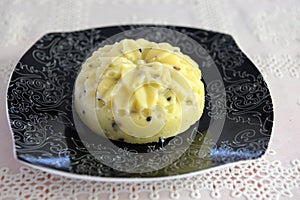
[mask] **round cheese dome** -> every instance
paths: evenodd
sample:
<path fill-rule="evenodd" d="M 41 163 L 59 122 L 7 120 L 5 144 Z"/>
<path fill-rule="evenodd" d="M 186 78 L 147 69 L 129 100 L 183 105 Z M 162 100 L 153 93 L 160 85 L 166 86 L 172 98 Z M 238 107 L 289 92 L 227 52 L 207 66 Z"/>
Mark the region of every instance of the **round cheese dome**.
<path fill-rule="evenodd" d="M 197 63 L 188 56 L 181 53 L 179 48 L 174 47 L 167 43 L 156 43 L 141 39 L 133 40 L 129 39 L 125 39 L 112 45 L 107 45 L 97 50 L 85 61 L 77 78 L 75 83 L 74 94 L 74 101 L 75 109 L 82 122 L 93 131 L 112 140 L 123 141 L 129 143 L 145 143 L 156 142 L 161 138 L 169 138 L 185 131 L 200 118 L 203 112 L 204 104 L 204 86 L 201 80 L 201 72 L 198 67 Z"/>

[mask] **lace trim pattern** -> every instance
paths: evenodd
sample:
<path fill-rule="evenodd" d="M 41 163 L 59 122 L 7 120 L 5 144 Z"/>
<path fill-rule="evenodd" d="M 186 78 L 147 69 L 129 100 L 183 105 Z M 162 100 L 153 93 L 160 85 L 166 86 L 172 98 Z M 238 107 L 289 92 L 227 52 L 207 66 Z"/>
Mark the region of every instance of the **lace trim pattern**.
<path fill-rule="evenodd" d="M 260 70 L 264 77 L 272 76 L 278 78 L 288 77 L 293 78 L 298 78 L 300 77 L 300 56 L 298 56 L 299 58 L 296 58 L 289 55 L 284 55 L 278 56 L 271 55 L 267 56 L 263 56 L 265 57 L 259 56 L 255 56 L 253 57 L 253 61 Z"/>
<path fill-rule="evenodd" d="M 156 182 L 138 182 L 134 183 L 122 182 L 99 182 L 69 178 L 52 174 L 31 168 L 32 167 L 22 166 L 19 173 L 13 174 L 9 173 L 8 167 L 1 167 L 0 172 L 1 198 L 32 199 L 64 199 L 71 196 L 78 197 L 83 194 L 88 194 L 90 199 L 101 199 L 104 195 L 110 199 L 118 199 L 122 193 L 126 193 L 130 199 L 138 199 L 142 192 L 147 192 L 150 199 L 159 199 L 162 191 L 167 191 L 171 199 L 179 199 L 182 191 L 188 191 L 191 198 L 197 199 L 201 197 L 201 193 L 208 190 L 212 198 L 221 198 L 221 190 L 227 189 L 231 191 L 231 197 L 245 197 L 251 199 L 277 199 L 282 196 L 285 197 L 293 197 L 291 190 L 296 189 L 300 189 L 300 160 L 295 160 L 291 161 L 291 167 L 288 168 L 282 167 L 280 161 L 277 160 L 270 162 L 263 158 L 220 169 L 208 171 L 196 176 L 185 178 Z"/>
<path fill-rule="evenodd" d="M 300 13 L 300 9 L 296 6 L 292 8 L 286 9 L 288 8 L 282 8 L 277 6 L 275 9 L 271 9 L 267 11 L 262 11 L 257 14 L 252 20 L 253 27 L 254 29 L 254 33 L 258 39 L 262 42 L 270 42 L 275 45 L 286 46 L 292 46 L 295 42 L 298 43 L 300 42 L 299 31 L 298 27 L 300 26 L 300 19 L 299 21 Z M 283 19 L 286 23 L 277 23 Z"/>

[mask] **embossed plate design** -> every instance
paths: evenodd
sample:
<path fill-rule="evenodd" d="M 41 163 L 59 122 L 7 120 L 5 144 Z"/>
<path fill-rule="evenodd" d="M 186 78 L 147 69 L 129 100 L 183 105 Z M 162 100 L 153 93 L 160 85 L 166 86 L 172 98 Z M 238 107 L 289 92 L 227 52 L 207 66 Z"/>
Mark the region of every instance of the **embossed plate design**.
<path fill-rule="evenodd" d="M 273 107 L 271 97 L 267 86 L 262 76 L 253 64 L 238 47 L 232 37 L 225 34 L 193 28 L 173 26 L 154 26 L 170 29 L 183 33 L 199 43 L 208 53 L 211 59 L 204 61 L 199 61 L 206 87 L 206 104 L 204 113 L 199 123 L 190 129 L 193 137 L 181 135 L 162 142 L 140 145 L 133 145 L 115 142 L 119 148 L 117 152 L 97 143 L 97 140 L 92 144 L 79 137 L 74 121 L 75 116 L 73 112 L 72 101 L 73 85 L 81 65 L 87 57 L 103 40 L 121 32 L 142 27 L 154 27 L 151 25 L 125 25 L 90 29 L 81 31 L 46 34 L 31 47 L 21 59 L 15 68 L 8 87 L 7 96 L 7 103 L 8 117 L 14 141 L 16 157 L 26 163 L 61 174 L 98 180 L 126 180 L 134 178 L 136 180 L 148 180 L 178 177 L 201 172 L 205 169 L 240 161 L 258 158 L 264 154 L 268 146 L 273 124 Z M 139 169 L 144 166 L 151 166 L 171 158 L 175 148 L 180 152 L 183 140 L 190 141 L 189 148 L 176 160 L 169 165 L 154 171 L 144 172 L 125 172 L 106 165 L 90 153 L 91 149 L 103 159 L 112 160 L 116 163 L 124 164 L 134 169 Z M 154 152 L 152 160 L 143 160 L 138 156 L 143 152 Z M 221 79 L 208 78 L 210 69 L 216 70 L 220 75 Z M 216 133 L 216 127 L 222 122 L 221 130 Z M 209 65 L 213 61 L 215 65 Z"/>

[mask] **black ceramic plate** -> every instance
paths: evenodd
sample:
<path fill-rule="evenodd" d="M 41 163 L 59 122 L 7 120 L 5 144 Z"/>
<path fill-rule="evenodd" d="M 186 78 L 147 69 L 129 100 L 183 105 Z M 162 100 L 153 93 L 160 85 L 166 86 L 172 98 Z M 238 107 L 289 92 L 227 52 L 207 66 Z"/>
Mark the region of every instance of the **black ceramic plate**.
<path fill-rule="evenodd" d="M 14 147 L 17 158 L 34 166 L 62 174 L 95 179 L 116 180 L 122 180 L 130 178 L 155 179 L 176 177 L 200 172 L 206 169 L 234 162 L 258 158 L 264 154 L 269 143 L 273 122 L 273 106 L 269 91 L 263 78 L 251 61 L 240 50 L 230 35 L 193 28 L 172 26 L 154 26 L 178 31 L 188 36 L 200 44 L 208 53 L 211 60 L 198 60 L 206 87 L 206 104 L 204 114 L 199 122 L 192 127 L 190 132 L 194 137 L 181 135 L 163 142 L 141 145 L 132 145 L 119 142 L 114 143 L 119 147 L 117 156 L 115 151 L 97 145 L 97 140 L 92 144 L 87 144 L 78 134 L 74 121 L 74 115 L 72 107 L 72 99 L 73 87 L 78 71 L 86 58 L 103 40 L 121 32 L 142 27 L 154 27 L 149 25 L 125 25 L 91 29 L 81 31 L 46 34 L 31 47 L 21 59 L 12 74 L 7 93 L 7 102 L 8 116 L 14 140 Z M 179 149 L 183 139 L 189 141 L 189 146 L 180 157 L 167 166 L 153 171 L 141 172 L 137 171 L 125 172 L 109 166 L 97 159 L 86 147 L 93 147 L 97 155 L 104 155 L 113 160 L 137 169 L 144 167 L 140 164 L 145 162 L 147 166 L 169 159 L 175 149 Z M 151 151 L 158 153 L 150 160 L 140 160 L 139 154 Z M 210 70 L 215 70 L 220 74 L 220 78 L 210 78 Z M 130 155 L 131 161 L 126 156 L 120 160 L 120 153 L 124 155 Z M 212 60 L 215 65 L 209 65 Z"/>

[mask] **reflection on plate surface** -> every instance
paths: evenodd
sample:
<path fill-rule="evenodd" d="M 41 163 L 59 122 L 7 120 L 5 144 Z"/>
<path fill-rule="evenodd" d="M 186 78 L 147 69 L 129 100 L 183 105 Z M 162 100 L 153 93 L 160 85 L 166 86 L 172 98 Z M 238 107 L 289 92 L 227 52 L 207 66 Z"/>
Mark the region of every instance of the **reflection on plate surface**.
<path fill-rule="evenodd" d="M 248 58 L 239 49 L 231 36 L 224 34 L 193 28 L 169 26 L 154 26 L 178 31 L 188 36 L 199 43 L 208 53 L 212 60 L 199 61 L 206 87 L 206 103 L 204 113 L 200 121 L 190 128 L 188 132 L 161 142 L 142 145 L 135 145 L 118 142 L 113 143 L 119 147 L 115 150 L 101 144 L 101 136 L 93 135 L 91 140 L 78 135 L 78 131 L 75 125 L 76 116 L 73 112 L 72 101 L 73 85 L 82 63 L 101 42 L 110 37 L 121 32 L 142 27 L 154 27 L 149 25 L 128 25 L 91 29 L 82 31 L 46 34 L 32 46 L 20 60 L 13 73 L 8 87 L 7 102 L 10 123 L 14 139 L 17 158 L 31 164 L 77 175 L 89 175 L 95 177 L 167 177 L 201 171 L 201 170 L 238 161 L 257 158 L 264 154 L 269 143 L 273 122 L 273 106 L 268 88 L 260 73 Z M 182 155 L 169 165 L 157 170 L 144 172 L 137 170 L 146 166 L 154 169 L 156 165 L 171 159 L 175 151 L 182 151 Z M 217 79 L 207 77 L 210 70 L 217 70 L 221 78 Z M 146 152 L 153 152 L 152 159 L 145 160 L 141 155 Z M 129 172 L 118 170 L 118 166 L 126 166 L 136 170 Z M 113 168 L 104 164 L 105 160 L 112 160 L 117 166 Z M 181 148 L 184 141 L 189 143 L 189 149 Z M 223 128 L 218 133 L 214 132 L 220 124 Z M 211 61 L 216 65 L 210 65 Z"/>

